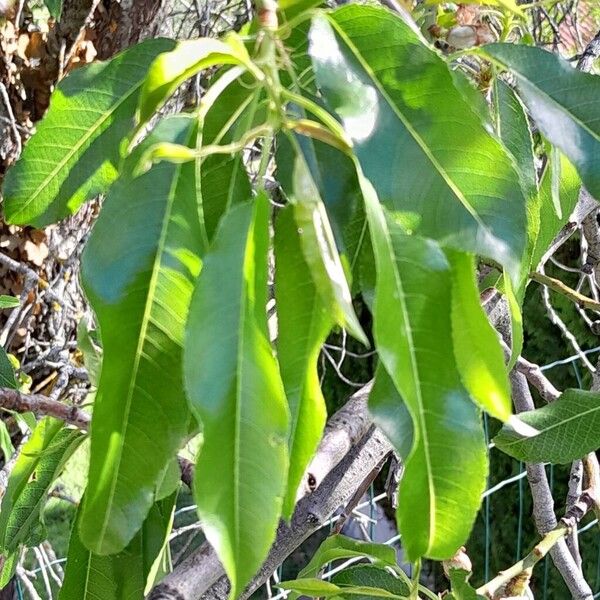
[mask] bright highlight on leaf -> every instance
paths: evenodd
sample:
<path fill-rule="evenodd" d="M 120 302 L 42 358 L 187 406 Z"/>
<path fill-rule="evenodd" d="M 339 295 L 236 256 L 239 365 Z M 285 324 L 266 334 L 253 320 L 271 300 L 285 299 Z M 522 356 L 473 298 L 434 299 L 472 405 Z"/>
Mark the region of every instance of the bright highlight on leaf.
<path fill-rule="evenodd" d="M 235 33 L 231 32 L 221 40 L 206 38 L 179 42 L 175 48 L 160 55 L 152 64 L 149 69 L 141 91 L 138 110 L 138 127 L 146 123 L 183 82 L 205 69 L 217 65 L 243 65 L 258 79 L 262 78 L 262 73 L 252 62 L 242 41 Z"/>
<path fill-rule="evenodd" d="M 475 277 L 475 264 L 472 256 L 454 251 L 447 251 L 447 255 L 452 271 L 452 296 L 451 305 L 452 335 L 455 359 L 464 385 L 475 401 L 491 415 L 505 422 L 510 417 L 512 404 L 510 391 L 503 353 L 499 343 L 497 332 L 492 328 L 482 307 Z"/>
<path fill-rule="evenodd" d="M 42 227 L 74 213 L 87 200 L 98 194 L 106 192 L 110 184 L 117 178 L 120 160 L 119 147 L 132 125 L 139 94 L 148 67 L 158 54 L 174 47 L 174 41 L 156 38 L 135 46 L 106 62 L 92 64 L 75 71 L 58 85 L 47 114 L 38 126 L 36 135 L 26 144 L 21 158 L 7 174 L 3 187 L 5 217 L 8 222 Z"/>

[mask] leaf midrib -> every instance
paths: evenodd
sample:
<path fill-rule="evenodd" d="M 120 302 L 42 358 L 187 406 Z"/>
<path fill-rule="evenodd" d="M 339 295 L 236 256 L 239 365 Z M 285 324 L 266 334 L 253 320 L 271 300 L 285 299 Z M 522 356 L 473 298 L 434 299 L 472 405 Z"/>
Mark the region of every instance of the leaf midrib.
<path fill-rule="evenodd" d="M 559 427 L 564 426 L 572 421 L 575 421 L 583 418 L 600 410 L 600 404 L 582 412 L 579 412 L 565 419 L 562 419 L 538 431 L 537 435 L 530 437 L 519 437 L 505 443 L 503 445 L 507 447 L 510 446 L 522 444 L 527 442 L 527 440 L 539 441 L 540 437 Z M 530 426 L 535 428 L 535 425 L 529 424 Z M 515 430 L 515 433 L 519 434 Z"/>
<path fill-rule="evenodd" d="M 154 298 L 157 286 L 158 276 L 161 269 L 161 264 L 166 245 L 166 240 L 172 213 L 176 190 L 183 165 L 176 165 L 173 174 L 168 196 L 161 230 L 152 267 L 152 274 L 150 280 L 133 365 L 124 410 L 123 426 L 120 431 L 122 442 L 119 446 L 119 454 L 114 467 L 111 471 L 113 475 L 111 480 L 109 496 L 104 516 L 96 544 L 98 548 L 102 546 L 112 511 L 120 466 L 122 461 L 125 443 L 125 435 L 129 427 L 129 417 L 137 380 L 139 368 L 146 340 L 146 336 L 154 303 Z M 188 132 L 188 143 L 192 132 Z"/>
<path fill-rule="evenodd" d="M 393 112 L 398 118 L 436 170 L 457 199 L 480 227 L 486 231 L 490 236 L 495 237 L 493 233 L 487 225 L 481 219 L 479 215 L 436 158 L 431 152 L 428 146 L 421 136 L 412 126 L 409 121 L 391 99 L 366 61 L 356 47 L 334 19 L 329 19 L 337 32 L 357 59 Z"/>
<path fill-rule="evenodd" d="M 112 109 L 104 114 L 97 120 L 93 124 L 75 145 L 57 164 L 41 183 L 33 193 L 30 193 L 29 199 L 22 205 L 17 214 L 22 214 L 39 195 L 43 191 L 60 171 L 64 168 L 95 133 L 100 130 L 101 126 L 111 117 L 115 114 L 118 110 L 134 93 L 138 91 L 142 84 L 143 80 L 135 85 L 123 96 L 114 104 Z"/>

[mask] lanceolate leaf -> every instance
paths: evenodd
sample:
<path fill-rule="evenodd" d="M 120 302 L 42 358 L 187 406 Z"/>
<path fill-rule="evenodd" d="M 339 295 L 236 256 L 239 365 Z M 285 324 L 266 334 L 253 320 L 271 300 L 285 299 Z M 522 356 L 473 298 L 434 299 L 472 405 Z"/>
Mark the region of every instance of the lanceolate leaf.
<path fill-rule="evenodd" d="M 370 184 L 363 180 L 366 209 L 376 259 L 377 277 L 374 306 L 374 334 L 380 358 L 405 402 L 414 423 L 414 443 L 400 488 L 398 518 L 404 546 L 411 561 L 425 555 L 439 560 L 451 556 L 467 538 L 479 507 L 487 472 L 485 441 L 478 412 L 462 384 L 452 350 L 452 331 L 449 311 L 452 289 L 451 268 L 441 249 L 433 242 L 404 234 L 392 215 L 387 218 Z"/>
<path fill-rule="evenodd" d="M 40 514 L 46 500 L 49 488 L 60 473 L 66 462 L 85 437 L 80 431 L 65 427 L 63 422 L 49 418 L 44 418 L 37 425 L 21 452 L 9 479 L 8 485 L 0 507 L 0 548 L 7 553 L 15 551 L 20 545 L 28 542 L 29 538 L 40 526 Z"/>
<path fill-rule="evenodd" d="M 496 446 L 508 454 L 520 460 L 531 462 L 568 463 L 600 448 L 600 394 L 593 392 L 571 389 L 565 391 L 559 399 L 541 408 L 519 414 L 520 425 L 505 424 L 494 440 Z"/>
<path fill-rule="evenodd" d="M 140 88 L 149 65 L 158 54 L 172 48 L 175 42 L 156 38 L 135 46 L 109 61 L 90 65 L 77 70 L 60 83 L 53 95 L 48 113 L 37 128 L 37 132 L 25 146 L 22 157 L 7 174 L 3 189 L 5 215 L 9 223 L 30 224 L 39 227 L 52 223 L 76 211 L 84 201 L 106 190 L 116 178 L 120 160 L 119 147 L 132 126 Z"/>
<path fill-rule="evenodd" d="M 144 124 L 165 102 L 183 82 L 203 70 L 219 64 L 233 64 L 244 65 L 254 73 L 256 77 L 261 78 L 263 74 L 253 65 L 243 42 L 235 32 L 231 32 L 221 40 L 209 38 L 203 38 L 178 42 L 176 47 L 165 52 L 157 57 L 149 69 L 140 94 L 138 117 L 140 125 Z"/>
<path fill-rule="evenodd" d="M 600 77 L 578 71 L 557 55 L 535 47 L 510 44 L 491 44 L 484 47 L 481 51 L 516 76 L 518 89 L 533 118 L 543 134 L 568 157 L 577 169 L 584 184 L 593 196 L 600 197 L 600 114 L 597 99 L 600 94 Z"/>
<path fill-rule="evenodd" d="M 497 131 L 502 141 L 514 159 L 516 168 L 521 180 L 521 184 L 528 202 L 534 197 L 537 190 L 537 178 L 534 157 L 532 136 L 524 108 L 519 98 L 508 84 L 497 77 L 494 86 L 494 99 L 496 114 Z M 528 212 L 528 225 L 530 224 L 529 211 Z"/>
<path fill-rule="evenodd" d="M 185 323 L 194 280 L 200 269 L 200 257 L 203 252 L 194 183 L 194 164 L 176 165 L 164 162 L 137 178 L 123 177 L 111 189 L 85 251 L 82 264 L 85 289 L 99 320 L 104 355 L 91 429 L 91 452 L 88 488 L 81 518 L 81 539 L 89 549 L 99 554 L 120 552 L 127 545 L 141 525 L 154 500 L 154 493 L 167 463 L 181 446 L 188 432 L 190 417 L 185 398 L 180 367 Z M 164 120 L 153 136 L 181 143 L 195 143 L 196 120 L 191 116 L 181 115 Z"/>
<path fill-rule="evenodd" d="M 194 492 L 205 535 L 217 552 L 231 582 L 231 598 L 236 597 L 260 567 L 272 543 L 281 511 L 287 473 L 287 455 L 288 415 L 282 383 L 268 338 L 266 315 L 268 225 L 269 202 L 263 194 L 251 203 L 236 206 L 224 217 L 206 260 L 193 297 L 187 329 L 184 362 L 186 387 L 192 411 L 203 425 L 204 443 L 196 465 Z"/>
<path fill-rule="evenodd" d="M 286 207 L 278 216 L 275 226 L 275 289 L 278 327 L 277 351 L 281 374 L 290 410 L 290 431 L 289 442 L 290 464 L 287 489 L 283 509 L 283 516 L 289 519 L 292 515 L 300 482 L 321 438 L 327 415 L 325 403 L 320 387 L 317 364 L 321 348 L 333 323 L 312 280 L 310 270 L 304 259 L 292 207 Z"/>
<path fill-rule="evenodd" d="M 328 215 L 315 182 L 304 158 L 301 154 L 297 154 L 293 164 L 293 186 L 294 194 L 292 198 L 297 226 L 301 232 L 301 244 L 306 261 L 310 268 L 316 286 L 327 308 L 334 317 L 337 323 L 345 327 L 357 339 L 368 346 L 368 341 L 353 308 L 351 293 L 336 245 Z"/>
<path fill-rule="evenodd" d="M 510 417 L 512 402 L 503 352 L 498 340 L 497 334 L 490 324 L 481 305 L 475 274 L 475 265 L 473 257 L 467 254 L 450 250 L 446 253 L 451 267 L 451 312 L 452 334 L 455 360 L 464 386 L 476 402 L 491 415 L 503 421 Z"/>
<path fill-rule="evenodd" d="M 403 226 L 420 235 L 438 240 L 444 245 L 490 257 L 502 263 L 516 277 L 525 242 L 525 206 L 517 175 L 510 159 L 498 141 L 486 131 L 478 115 L 464 99 L 444 61 L 400 18 L 381 8 L 351 5 L 333 12 L 329 18 L 318 16 L 313 21 L 310 50 L 318 83 L 327 102 L 340 118 L 347 134 L 354 141 L 354 149 L 365 175 L 375 188 L 382 203 L 400 213 Z M 381 39 L 386 40 L 386 52 L 381 51 Z"/>
<path fill-rule="evenodd" d="M 153 505 L 140 530 L 121 553 L 108 556 L 97 555 L 88 550 L 79 538 L 79 526 L 81 519 L 81 508 L 78 510 L 71 534 L 64 581 L 60 591 L 59 600 L 105 600 L 142 599 L 147 588 L 147 582 L 155 562 L 164 550 L 166 538 L 171 526 L 175 495 Z"/>

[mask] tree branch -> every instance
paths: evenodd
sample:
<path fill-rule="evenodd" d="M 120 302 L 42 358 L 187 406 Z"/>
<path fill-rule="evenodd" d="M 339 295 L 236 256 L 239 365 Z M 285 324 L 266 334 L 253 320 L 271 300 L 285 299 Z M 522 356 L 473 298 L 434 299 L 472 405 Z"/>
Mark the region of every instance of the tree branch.
<path fill-rule="evenodd" d="M 344 408 L 331 418 L 319 450 L 311 464 L 333 465 L 330 471 L 322 474 L 320 485 L 311 493 L 304 496 L 298 503 L 290 524 L 280 522 L 275 541 L 262 568 L 241 596 L 242 600 L 246 598 L 262 585 L 282 562 L 306 539 L 326 522 L 340 506 L 346 506 L 362 483 L 392 450 L 392 446 L 380 431 L 371 425 L 366 408 L 367 389 L 363 388 L 351 398 Z M 212 548 L 206 543 L 174 569 L 151 593 L 147 600 L 196 600 L 201 597 L 207 600 L 223 600 L 229 594 L 229 584 Z M 339 439 L 352 440 L 350 446 L 331 442 Z M 366 432 L 358 438 L 359 433 L 363 426 L 357 426 L 357 421 L 366 424 Z M 335 458 L 343 447 L 346 453 L 336 463 Z"/>
<path fill-rule="evenodd" d="M 10 388 L 0 388 L 0 408 L 13 411 L 20 413 L 32 412 L 37 416 L 49 416 L 54 417 L 83 430 L 88 430 L 91 416 L 76 406 L 70 406 L 61 402 L 39 394 L 25 394 Z"/>

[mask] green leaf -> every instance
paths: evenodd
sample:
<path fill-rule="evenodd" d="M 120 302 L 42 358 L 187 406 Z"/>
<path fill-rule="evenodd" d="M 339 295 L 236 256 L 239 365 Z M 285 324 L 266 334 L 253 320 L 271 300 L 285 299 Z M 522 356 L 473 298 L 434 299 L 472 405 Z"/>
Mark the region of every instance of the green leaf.
<path fill-rule="evenodd" d="M 57 21 L 59 21 L 61 16 L 63 0 L 44 0 L 44 4 L 45 4 L 49 11 L 51 16 Z"/>
<path fill-rule="evenodd" d="M 290 410 L 290 425 L 289 446 L 290 464 L 287 488 L 283 506 L 283 516 L 288 520 L 293 513 L 298 489 L 307 467 L 319 444 L 327 416 L 327 411 L 319 381 L 317 366 L 321 348 L 332 326 L 332 321 L 312 280 L 310 270 L 303 256 L 299 233 L 294 219 L 293 208 L 288 206 L 278 215 L 275 227 L 275 293 L 278 325 L 277 352 L 281 375 Z"/>
<path fill-rule="evenodd" d="M 77 343 L 78 347 L 82 353 L 85 366 L 87 370 L 92 386 L 97 386 L 99 381 L 102 363 L 102 348 L 99 346 L 97 338 L 97 331 L 92 329 L 89 318 L 85 317 L 79 321 L 77 328 Z"/>
<path fill-rule="evenodd" d="M 237 205 L 224 217 L 206 260 L 193 297 L 186 334 L 184 368 L 187 394 L 193 413 L 203 425 L 204 443 L 196 465 L 194 491 L 204 534 L 216 551 L 231 582 L 231 598 L 236 597 L 250 580 L 263 562 L 273 541 L 281 511 L 287 473 L 288 414 L 282 383 L 268 338 L 266 312 L 269 202 L 263 194 L 252 203 Z"/>
<path fill-rule="evenodd" d="M 398 213 L 400 221 L 407 231 L 438 240 L 443 245 L 489 257 L 504 265 L 516 278 L 525 242 L 525 210 L 523 196 L 512 162 L 499 142 L 487 132 L 478 115 L 465 100 L 446 64 L 401 18 L 384 9 L 368 6 L 349 5 L 333 12 L 329 18 L 319 16 L 313 19 L 310 50 L 318 83 L 325 99 L 341 120 L 347 134 L 354 141 L 354 150 L 364 173 L 376 190 L 381 202 Z M 386 52 L 381 51 L 381 39 L 386 39 Z"/>
<path fill-rule="evenodd" d="M 59 475 L 68 459 L 83 440 L 84 436 L 80 431 L 64 426 L 63 422 L 49 418 L 44 418 L 39 422 L 20 453 L 9 479 L 8 485 L 0 507 L 0 547 L 6 554 L 16 551 L 20 545 L 28 543 L 39 527 L 41 511 L 45 503 L 50 486 Z"/>
<path fill-rule="evenodd" d="M 293 167 L 293 184 L 294 194 L 291 200 L 294 205 L 294 212 L 298 228 L 301 233 L 301 244 L 305 259 L 311 270 L 313 280 L 327 308 L 340 326 L 344 327 L 357 339 L 368 346 L 368 340 L 354 311 L 351 294 L 344 269 L 336 245 L 328 215 L 315 182 L 302 155 L 297 152 Z"/>
<path fill-rule="evenodd" d="M 521 101 L 509 85 L 497 77 L 494 83 L 494 100 L 496 111 L 498 135 L 515 161 L 515 166 L 520 177 L 521 185 L 528 201 L 537 194 L 537 179 L 532 136 L 525 110 Z"/>
<path fill-rule="evenodd" d="M 540 222 L 539 233 L 534 240 L 530 264 L 531 269 L 536 269 L 545 253 L 558 233 L 568 221 L 578 201 L 581 182 L 576 170 L 567 158 L 561 153 L 560 160 L 560 178 L 558 191 L 562 216 L 558 217 L 553 207 L 551 187 L 552 175 L 551 171 L 552 165 L 548 163 L 542 177 L 540 188 Z"/>
<path fill-rule="evenodd" d="M 557 55 L 535 47 L 512 44 L 490 44 L 479 50 L 502 67 L 508 70 L 516 77 L 518 91 L 543 135 L 562 151 L 576 167 L 583 183 L 594 197 L 600 197 L 600 163 L 598 159 L 600 152 L 600 112 L 597 101 L 600 91 L 600 78 L 577 70 Z"/>
<path fill-rule="evenodd" d="M 76 70 L 60 83 L 53 95 L 48 113 L 37 127 L 37 131 L 25 146 L 22 156 L 8 172 L 3 187 L 5 216 L 9 223 L 28 224 L 40 227 L 57 221 L 75 212 L 87 199 L 104 192 L 117 177 L 120 158 L 120 143 L 127 135 L 132 125 L 140 88 L 149 65 L 158 54 L 173 47 L 174 42 L 162 38 L 144 42 L 129 49 L 107 62 L 97 63 Z"/>
<path fill-rule="evenodd" d="M 487 476 L 486 448 L 479 414 L 462 384 L 452 350 L 453 343 L 450 311 L 452 288 L 452 271 L 444 254 L 434 242 L 406 235 L 392 215 L 387 217 L 368 181 L 362 179 L 362 183 L 377 269 L 377 282 L 374 305 L 374 334 L 379 356 L 410 412 L 414 427 L 414 445 L 407 460 L 399 497 L 398 519 L 404 547 L 411 561 L 423 556 L 439 559 L 449 558 L 467 538 L 479 507 Z"/>
<path fill-rule="evenodd" d="M 4 588 L 10 581 L 13 578 L 17 568 L 21 554 L 21 550 L 19 549 L 0 557 L 0 590 Z"/>
<path fill-rule="evenodd" d="M 336 575 L 331 579 L 332 583 L 341 586 L 356 586 L 383 589 L 399 596 L 408 596 L 410 592 L 409 587 L 405 581 L 393 575 L 389 571 L 373 565 L 359 565 L 345 569 Z M 368 600 L 370 597 L 366 594 L 362 600 Z"/>
<path fill-rule="evenodd" d="M 197 165 L 196 188 L 199 200 L 199 208 L 204 240 L 206 244 L 212 241 L 221 218 L 232 206 L 251 197 L 251 187 L 240 152 L 232 155 L 209 155 Z M 196 147 L 211 144 L 227 144 L 239 139 L 243 133 L 255 125 L 255 120 L 263 117 L 264 110 L 260 110 L 262 91 L 252 91 L 251 85 L 252 79 L 246 74 L 227 86 L 208 110 L 203 120 L 196 142 Z"/>
<path fill-rule="evenodd" d="M 20 306 L 20 302 L 18 298 L 12 296 L 6 295 L 0 295 L 0 309 L 10 308 L 14 308 Z"/>
<path fill-rule="evenodd" d="M 0 419 L 0 449 L 2 452 L 4 459 L 4 464 L 8 463 L 14 452 L 15 451 L 9 431 L 5 421 Z"/>
<path fill-rule="evenodd" d="M 394 383 L 380 361 L 376 368 L 373 387 L 369 395 L 368 401 L 369 411 L 373 418 L 374 423 L 384 432 L 402 459 L 406 462 L 414 443 L 414 433 L 412 419 L 405 403 L 395 387 Z"/>
<path fill-rule="evenodd" d="M 185 397 L 180 367 L 185 323 L 195 279 L 200 269 L 203 250 L 196 200 L 194 163 L 179 165 L 160 163 L 139 178 L 123 177 L 111 188 L 85 250 L 82 263 L 82 275 L 87 295 L 98 318 L 104 354 L 91 428 L 91 451 L 88 490 L 81 519 L 81 539 L 89 549 L 99 554 L 119 553 L 135 535 L 153 503 L 155 490 L 165 468 L 187 437 L 191 418 Z M 170 139 L 182 143 L 195 143 L 196 121 L 192 116 L 183 114 L 163 120 L 146 143 L 151 144 L 156 139 Z"/>
<path fill-rule="evenodd" d="M 530 462 L 547 462 L 555 464 L 564 464 L 581 458 L 588 453 L 600 449 L 600 394 L 574 389 L 568 389 L 557 400 L 541 408 L 519 414 L 517 418 L 504 425 L 494 440 L 495 445 L 504 452 L 520 460 Z"/>
<path fill-rule="evenodd" d="M 139 531 L 124 550 L 119 553 L 106 556 L 94 554 L 85 547 L 78 535 L 82 512 L 81 508 L 78 510 L 71 533 L 64 580 L 59 596 L 59 600 L 122 600 L 126 598 L 143 598 L 148 589 L 147 580 L 151 574 L 154 563 L 163 551 L 171 526 L 175 495 L 165 501 L 154 504 Z"/>
<path fill-rule="evenodd" d="M 505 421 L 510 417 L 512 405 L 510 388 L 502 350 L 496 332 L 491 326 L 481 305 L 475 274 L 475 262 L 472 255 L 449 250 L 446 254 L 450 263 L 452 280 L 451 309 L 452 335 L 455 359 L 463 384 L 474 400 L 493 417 Z"/>
<path fill-rule="evenodd" d="M 234 32 L 230 32 L 221 40 L 203 38 L 178 42 L 175 47 L 159 55 L 150 66 L 140 94 L 138 110 L 138 126 L 145 124 L 152 116 L 168 99 L 183 82 L 205 69 L 220 64 L 228 64 L 243 65 L 259 79 L 263 77 L 261 72 L 252 62 L 241 38 Z"/>
<path fill-rule="evenodd" d="M 18 386 L 15 375 L 15 371 L 5 350 L 0 345 L 0 387 L 3 387 L 13 389 L 18 389 Z"/>
<path fill-rule="evenodd" d="M 397 567 L 396 554 L 394 548 L 388 545 L 362 541 L 338 534 L 327 537 L 317 550 L 307 565 L 299 573 L 299 578 L 310 578 L 315 577 L 324 566 L 335 560 L 359 557 L 368 558 L 378 564 L 389 567 Z"/>
<path fill-rule="evenodd" d="M 400 596 L 384 589 L 361 586 L 338 586 L 333 583 L 319 579 L 313 578 L 291 580 L 279 583 L 277 587 L 284 589 L 291 590 L 306 596 L 327 598 L 335 596 L 345 595 L 390 598 L 395 598 L 401 600 L 406 600 L 406 596 Z"/>
<path fill-rule="evenodd" d="M 476 590 L 469 584 L 470 572 L 464 569 L 449 568 L 449 577 L 451 584 L 452 593 L 448 596 L 448 600 L 477 600 L 482 597 L 477 595 Z"/>

